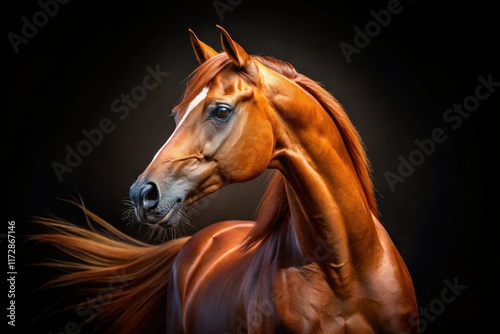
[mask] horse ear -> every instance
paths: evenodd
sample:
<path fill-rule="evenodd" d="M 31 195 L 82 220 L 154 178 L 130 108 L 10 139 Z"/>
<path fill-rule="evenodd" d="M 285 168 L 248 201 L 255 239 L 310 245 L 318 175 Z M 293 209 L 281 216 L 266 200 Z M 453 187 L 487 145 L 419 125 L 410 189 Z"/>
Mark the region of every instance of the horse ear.
<path fill-rule="evenodd" d="M 205 62 L 205 61 L 218 54 L 218 52 L 200 40 L 198 38 L 194 32 L 190 29 L 188 29 L 188 30 L 190 34 L 191 43 L 193 47 L 196 57 L 200 65 Z"/>
<path fill-rule="evenodd" d="M 225 29 L 218 25 L 216 25 L 220 32 L 221 38 L 221 42 L 224 50 L 232 61 L 239 67 L 245 67 L 251 63 L 252 59 L 250 55 L 237 43 L 233 40 Z"/>

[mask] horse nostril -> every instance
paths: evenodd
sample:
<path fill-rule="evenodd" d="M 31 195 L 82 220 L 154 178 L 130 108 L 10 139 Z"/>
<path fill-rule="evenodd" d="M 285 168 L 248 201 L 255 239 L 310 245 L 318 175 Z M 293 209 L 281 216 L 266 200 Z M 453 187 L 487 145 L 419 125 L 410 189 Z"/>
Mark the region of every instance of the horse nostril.
<path fill-rule="evenodd" d="M 155 183 L 151 182 L 147 182 L 149 183 L 145 183 L 141 188 L 141 191 L 140 196 L 142 203 L 144 209 L 149 210 L 155 208 L 158 204 L 160 200 L 160 193 L 158 187 Z"/>

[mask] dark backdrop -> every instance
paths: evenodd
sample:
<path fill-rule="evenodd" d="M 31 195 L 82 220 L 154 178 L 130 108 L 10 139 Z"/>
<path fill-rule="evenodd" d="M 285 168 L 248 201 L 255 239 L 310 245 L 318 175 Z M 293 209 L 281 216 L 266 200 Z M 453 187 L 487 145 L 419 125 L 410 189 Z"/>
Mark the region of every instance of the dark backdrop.
<path fill-rule="evenodd" d="M 219 36 L 215 25 L 220 24 L 250 53 L 271 55 L 290 62 L 301 72 L 324 85 L 344 106 L 363 137 L 372 166 L 382 220 L 407 263 L 414 280 L 425 333 L 441 333 L 475 329 L 478 323 L 494 323 L 495 312 L 490 308 L 498 296 L 499 255 L 493 231 L 493 185 L 497 169 L 492 157 L 499 150 L 493 144 L 498 110 L 499 88 L 493 85 L 489 96 L 475 105 L 469 117 L 447 122 L 442 118 L 454 104 L 471 103 L 481 77 L 499 83 L 500 74 L 497 70 L 498 24 L 494 22 L 493 8 L 482 1 L 437 5 L 430 1 L 401 1 L 389 19 L 380 12 L 396 1 L 359 1 L 348 5 L 339 1 L 306 1 L 294 3 L 286 1 L 197 0 L 193 1 L 115 1 L 97 2 L 75 1 L 49 8 L 53 17 L 40 15 L 41 4 L 35 1 L 21 1 L 4 7 L 5 63 L 7 74 L 7 109 L 3 114 L 6 139 L 4 166 L 6 221 L 16 220 L 16 332 L 60 333 L 69 321 L 83 321 L 74 309 L 59 313 L 51 313 L 57 300 L 64 304 L 73 297 L 68 292 L 39 290 L 40 286 L 57 273 L 31 264 L 62 255 L 51 249 L 24 242 L 27 236 L 40 231 L 30 224 L 31 217 L 51 213 L 83 225 L 81 213 L 58 199 L 81 195 L 89 208 L 128 234 L 142 237 L 142 231 L 121 219 L 129 187 L 175 128 L 169 111 L 179 100 L 187 77 L 197 64 L 190 45 L 187 29 L 192 28 L 202 40 L 220 51 Z M 264 186 L 265 174 L 252 182 L 230 186 L 197 205 L 188 233 L 214 222 L 226 219 L 251 219 Z M 125 114 L 113 112 L 112 103 L 123 95 L 139 91 L 148 67 L 164 73 L 158 85 Z M 99 127 L 103 119 L 108 119 L 108 132 L 94 138 L 96 144 L 86 148 L 88 154 L 58 178 L 53 167 L 55 162 L 65 164 L 68 150 L 77 149 L 87 133 Z M 387 180 L 389 173 L 397 174 L 402 160 L 417 159 L 420 164 L 391 186 Z M 424 154 L 415 141 L 429 143 L 435 128 L 445 131 L 435 149 Z M 21 36 L 27 20 L 33 24 L 34 14 L 38 23 L 38 32 L 25 28 L 26 39 L 15 49 L 9 39 L 14 34 Z M 347 60 L 340 47 L 342 42 L 359 47 Z M 370 41 L 356 39 L 356 28 L 369 29 Z M 376 25 L 373 12 L 385 21 Z M 453 294 L 448 285 L 460 285 Z M 7 246 L 4 227 L 1 242 Z"/>

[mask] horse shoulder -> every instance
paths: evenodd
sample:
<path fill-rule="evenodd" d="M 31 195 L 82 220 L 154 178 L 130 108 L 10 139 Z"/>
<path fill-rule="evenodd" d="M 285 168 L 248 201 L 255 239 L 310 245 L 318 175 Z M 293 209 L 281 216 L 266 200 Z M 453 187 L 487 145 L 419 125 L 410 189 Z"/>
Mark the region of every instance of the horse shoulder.
<path fill-rule="evenodd" d="M 359 281 L 355 281 L 349 297 L 340 297 L 336 295 L 335 291 L 331 291 L 321 269 L 314 264 L 301 268 L 291 267 L 281 269 L 277 274 L 274 284 L 275 290 L 273 294 L 275 308 L 284 327 L 295 333 L 417 333 L 415 318 L 418 314 L 417 306 L 414 302 L 415 295 L 408 270 L 400 254 L 382 225 L 376 221 L 378 235 L 384 250 L 379 266 L 358 277 Z"/>
<path fill-rule="evenodd" d="M 255 224 L 250 221 L 223 221 L 208 226 L 195 233 L 186 243 L 182 248 L 177 256 L 173 266 L 174 279 L 179 283 L 178 289 L 189 292 L 191 281 L 201 274 L 224 254 L 237 248 L 253 226 Z"/>
<path fill-rule="evenodd" d="M 384 322 L 388 329 L 396 328 L 400 331 L 405 331 L 408 333 L 413 333 L 417 331 L 416 319 L 418 319 L 418 308 L 415 302 L 415 293 L 411 276 L 404 260 L 383 225 L 375 218 L 375 223 L 379 239 L 384 249 L 383 256 L 378 269 L 368 276 L 368 283 L 365 288 L 368 296 L 372 295 L 379 302 L 377 308 L 382 308 L 385 312 L 376 311 L 380 314 L 384 314 L 386 318 Z"/>
<path fill-rule="evenodd" d="M 183 246 L 179 252 L 173 264 L 170 280 L 168 303 L 170 308 L 169 314 L 169 318 L 171 328 L 175 328 L 176 332 L 183 332 L 179 329 L 181 326 L 181 319 L 185 311 L 186 305 L 199 284 L 204 280 L 207 273 L 213 269 L 220 259 L 227 257 L 232 253 L 238 249 L 242 241 L 254 225 L 254 222 L 248 221 L 239 221 L 233 220 L 215 223 L 204 228 L 194 234 Z"/>

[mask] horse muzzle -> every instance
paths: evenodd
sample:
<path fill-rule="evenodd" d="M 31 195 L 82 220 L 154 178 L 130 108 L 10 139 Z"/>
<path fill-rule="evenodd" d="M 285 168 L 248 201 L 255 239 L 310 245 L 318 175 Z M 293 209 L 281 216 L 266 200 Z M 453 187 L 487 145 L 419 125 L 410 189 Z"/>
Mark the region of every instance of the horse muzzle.
<path fill-rule="evenodd" d="M 130 198 L 134 207 L 136 216 L 139 221 L 145 223 L 159 225 L 163 227 L 167 227 L 175 225 L 179 220 L 181 216 L 181 212 L 183 207 L 184 195 L 172 193 L 168 195 L 162 194 L 161 188 L 159 184 L 153 180 L 141 176 L 133 184 L 130 189 Z"/>

